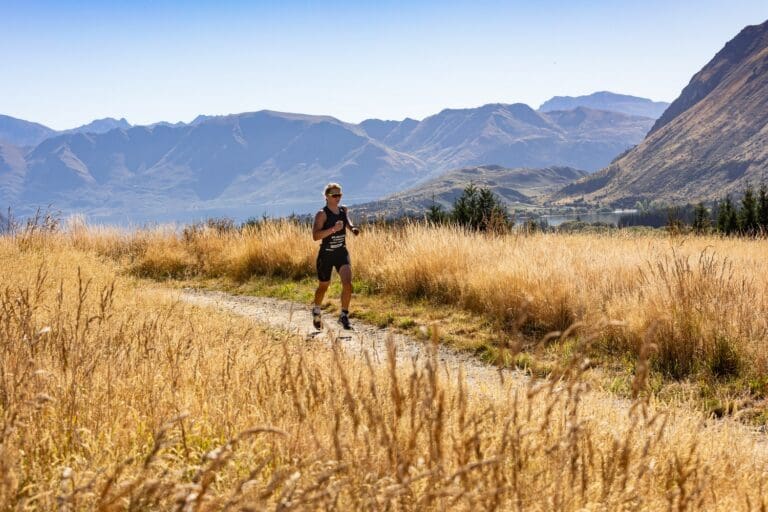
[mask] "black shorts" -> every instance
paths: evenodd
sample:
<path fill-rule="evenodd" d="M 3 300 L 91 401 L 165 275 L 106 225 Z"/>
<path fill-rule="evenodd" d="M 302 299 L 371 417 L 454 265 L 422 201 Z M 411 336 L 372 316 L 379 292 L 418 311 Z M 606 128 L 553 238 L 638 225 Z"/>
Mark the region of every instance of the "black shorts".
<path fill-rule="evenodd" d="M 345 247 L 343 248 L 332 251 L 320 251 L 317 258 L 317 272 L 318 280 L 322 282 L 330 281 L 334 266 L 338 272 L 342 266 L 351 264 L 349 254 Z"/>

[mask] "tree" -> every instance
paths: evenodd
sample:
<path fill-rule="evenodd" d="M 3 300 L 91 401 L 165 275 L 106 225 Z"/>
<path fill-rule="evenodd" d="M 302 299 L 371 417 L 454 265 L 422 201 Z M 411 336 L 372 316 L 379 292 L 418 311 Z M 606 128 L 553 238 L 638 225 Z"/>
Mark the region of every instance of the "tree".
<path fill-rule="evenodd" d="M 453 209 L 450 215 L 451 220 L 462 226 L 481 231 L 499 231 L 510 228 L 512 224 L 505 206 L 500 198 L 488 188 L 479 188 L 472 184 L 468 184 L 458 199 L 454 202 Z"/>
<path fill-rule="evenodd" d="M 709 212 L 702 202 L 699 202 L 695 208 L 694 213 L 694 218 L 692 226 L 696 234 L 705 234 L 709 229 L 710 225 L 710 221 Z"/>
<path fill-rule="evenodd" d="M 758 224 L 764 236 L 768 234 L 768 188 L 765 183 L 762 183 L 758 192 L 757 209 L 757 216 Z"/>
<path fill-rule="evenodd" d="M 726 235 L 730 235 L 738 231 L 738 223 L 737 212 L 731 200 L 730 195 L 726 195 L 726 198 L 720 203 L 717 222 L 718 231 Z"/>
<path fill-rule="evenodd" d="M 710 225 L 715 227 L 717 230 L 718 221 L 720 210 L 721 203 L 715 201 L 712 205 L 710 216 Z"/>
<path fill-rule="evenodd" d="M 448 219 L 449 215 L 445 210 L 442 204 L 436 202 L 433 194 L 432 203 L 427 211 L 426 215 L 427 221 L 428 221 L 434 224 L 441 224 L 445 223 Z"/>
<path fill-rule="evenodd" d="M 741 202 L 741 208 L 738 217 L 739 230 L 742 234 L 753 235 L 757 233 L 758 229 L 757 203 L 753 187 L 749 184 L 748 184 Z"/>
<path fill-rule="evenodd" d="M 670 233 L 677 234 L 682 232 L 685 224 L 681 218 L 681 213 L 680 208 L 672 206 L 667 208 L 667 220 L 666 225 L 667 229 Z"/>

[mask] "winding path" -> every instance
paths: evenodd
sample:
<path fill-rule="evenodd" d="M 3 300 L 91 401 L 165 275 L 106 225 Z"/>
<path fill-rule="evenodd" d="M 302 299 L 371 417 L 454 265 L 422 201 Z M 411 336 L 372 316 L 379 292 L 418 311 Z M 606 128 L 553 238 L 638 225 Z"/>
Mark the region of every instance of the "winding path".
<path fill-rule="evenodd" d="M 250 318 L 258 323 L 324 343 L 330 344 L 336 341 L 342 344 L 347 354 L 363 358 L 366 351 L 371 354 L 375 363 L 386 364 L 388 337 L 395 343 L 398 366 L 410 365 L 412 361 L 427 360 L 429 354 L 427 342 L 353 319 L 353 330 L 345 330 L 337 323 L 335 314 L 323 314 L 324 328 L 318 332 L 312 325 L 309 307 L 290 301 L 271 298 L 233 295 L 222 292 L 184 289 L 179 298 L 187 303 L 212 307 Z M 529 382 L 528 377 L 520 370 L 502 370 L 482 362 L 470 354 L 453 350 L 443 345 L 437 345 L 437 358 L 452 379 L 457 377 L 459 371 L 463 370 L 469 391 L 501 392 L 503 387 L 497 384 L 512 381 L 521 385 Z"/>
<path fill-rule="evenodd" d="M 395 342 L 398 366 L 409 368 L 413 361 L 425 361 L 429 356 L 429 342 L 358 321 L 353 321 L 353 330 L 344 330 L 336 321 L 335 315 L 323 315 L 327 325 L 320 331 L 313 329 L 309 306 L 285 300 L 261 297 L 231 295 L 223 292 L 183 289 L 178 297 L 181 301 L 203 307 L 211 307 L 249 318 L 262 325 L 302 336 L 313 342 L 331 344 L 338 342 L 343 346 L 348 357 L 364 358 L 367 351 L 371 356 L 373 363 L 384 365 L 387 361 L 387 342 L 390 337 Z M 470 354 L 439 345 L 436 349 L 439 362 L 448 379 L 455 380 L 463 371 L 469 394 L 482 397 L 509 397 L 510 390 L 529 386 L 532 380 L 520 370 L 500 369 L 482 362 Z M 691 428 L 694 423 L 701 429 L 699 433 L 704 436 L 725 429 L 726 444 L 739 440 L 734 444 L 743 447 L 746 441 L 753 456 L 760 460 L 768 460 L 768 435 L 731 420 L 713 421 L 702 424 L 694 412 L 673 407 L 665 407 L 668 418 L 668 428 Z M 583 396 L 583 413 L 610 430 L 621 415 L 625 418 L 631 405 L 629 401 L 604 391 L 594 390 Z"/>

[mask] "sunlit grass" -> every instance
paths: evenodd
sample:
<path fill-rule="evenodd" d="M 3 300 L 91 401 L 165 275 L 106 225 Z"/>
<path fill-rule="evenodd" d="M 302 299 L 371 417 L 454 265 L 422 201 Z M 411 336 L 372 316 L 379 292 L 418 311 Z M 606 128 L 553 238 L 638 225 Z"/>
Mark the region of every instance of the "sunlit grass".
<path fill-rule="evenodd" d="M 542 382 L 499 381 L 498 374 L 469 388 L 460 375 L 446 371 L 434 355 L 409 365 L 395 365 L 392 346 L 381 367 L 346 354 L 331 344 L 264 330 L 246 320 L 176 302 L 173 290 L 128 276 L 124 269 L 166 268 L 163 255 L 174 262 L 184 247 L 184 275 L 238 276 L 230 268 L 265 264 L 269 250 L 229 251 L 244 235 L 263 243 L 279 243 L 281 232 L 226 234 L 200 244 L 176 239 L 178 233 L 82 233 L 0 238 L 0 410 L 3 420 L 0 454 L 0 501 L 3 509 L 125 510 L 318 509 L 359 510 L 746 510 L 765 503 L 765 449 L 739 426 L 724 420 L 712 429 L 687 410 L 661 412 L 649 395 L 645 356 L 634 360 L 637 378 L 629 384 L 633 405 L 589 390 L 581 375 L 586 363 L 575 344 L 556 370 L 561 379 Z M 356 268 L 363 279 L 388 275 L 387 262 L 373 261 L 367 243 L 407 243 L 410 236 L 462 239 L 454 233 L 369 233 L 355 241 Z M 424 283 L 457 290 L 457 296 L 441 296 L 437 301 L 467 308 L 480 307 L 471 276 L 454 267 L 458 284 L 427 276 Z M 465 249 L 484 242 L 504 257 L 503 243 L 518 242 L 515 250 L 540 251 L 528 244 L 551 244 L 550 239 L 489 239 L 468 237 Z M 290 275 L 304 256 L 292 254 L 273 275 Z M 386 293 L 407 295 L 392 280 Z M 542 294 L 526 299 L 532 315 L 537 311 L 535 302 Z M 575 251 L 581 240 L 564 240 Z M 295 250 L 315 247 L 298 241 Z M 637 352 L 648 355 L 648 341 Z"/>
<path fill-rule="evenodd" d="M 766 374 L 768 364 L 764 343 L 768 334 L 768 241 L 712 237 L 690 237 L 620 232 L 601 234 L 550 234 L 489 236 L 449 227 L 434 228 L 416 224 L 398 228 L 369 227 L 360 237 L 349 237 L 358 295 L 387 296 L 412 303 L 421 301 L 458 308 L 474 313 L 510 338 L 521 336 L 530 340 L 577 325 L 603 326 L 593 346 L 607 354 L 627 351 L 636 355 L 646 336 L 658 349 L 653 358 L 655 368 L 674 379 L 703 374 L 719 377 Z M 181 233 L 136 231 L 131 234 L 90 233 L 84 227 L 72 237 L 76 245 L 126 261 L 133 274 L 161 279 L 185 277 L 225 278 L 242 285 L 262 278 L 286 279 L 283 290 L 270 289 L 270 295 L 306 300 L 313 279 L 316 248 L 307 227 L 288 222 L 269 222 L 244 230 L 220 231 L 202 228 Z"/>

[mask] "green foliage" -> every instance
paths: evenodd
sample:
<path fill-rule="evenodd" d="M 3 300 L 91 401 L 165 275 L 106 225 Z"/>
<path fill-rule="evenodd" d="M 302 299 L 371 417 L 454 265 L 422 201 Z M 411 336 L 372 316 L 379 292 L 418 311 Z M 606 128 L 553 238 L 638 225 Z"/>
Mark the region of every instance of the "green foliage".
<path fill-rule="evenodd" d="M 759 226 L 763 234 L 768 234 L 768 188 L 765 183 L 762 183 L 758 192 L 757 207 L 757 218 Z"/>
<path fill-rule="evenodd" d="M 741 208 L 738 215 L 739 230 L 742 234 L 753 235 L 757 233 L 758 229 L 757 202 L 755 196 L 753 187 L 748 184 L 741 202 Z"/>
<path fill-rule="evenodd" d="M 542 232 L 546 232 L 552 230 L 547 220 L 543 219 L 538 220 L 535 218 L 527 218 L 521 226 L 523 232 L 530 234 L 535 233 Z"/>
<path fill-rule="evenodd" d="M 763 182 L 756 194 L 753 187 L 748 184 L 739 204 L 734 204 L 729 195 L 717 204 L 713 210 L 713 215 L 716 219 L 716 226 L 719 233 L 727 235 L 765 236 L 768 232 L 768 189 Z"/>
<path fill-rule="evenodd" d="M 694 220 L 692 226 L 696 234 L 704 234 L 709 231 L 710 225 L 709 211 L 702 202 L 699 202 L 694 211 Z"/>
<path fill-rule="evenodd" d="M 712 352 L 707 359 L 707 365 L 712 375 L 716 377 L 723 378 L 738 376 L 743 366 L 742 358 L 737 349 L 735 343 L 723 336 L 719 336 L 715 341 Z"/>
<path fill-rule="evenodd" d="M 464 190 L 462 194 L 454 203 L 449 219 L 459 225 L 480 231 L 505 231 L 514 224 L 510 219 L 506 208 L 501 199 L 488 188 L 480 188 L 470 183 Z"/>
<path fill-rule="evenodd" d="M 729 195 L 726 195 L 725 199 L 720 204 L 718 210 L 717 227 L 719 232 L 728 235 L 737 233 L 738 229 L 738 225 L 737 212 Z"/>
<path fill-rule="evenodd" d="M 449 214 L 445 210 L 442 204 L 436 203 L 433 196 L 433 203 L 429 208 L 426 214 L 427 221 L 436 224 L 442 224 L 446 223 L 449 219 Z"/>
<path fill-rule="evenodd" d="M 684 231 L 686 225 L 683 219 L 684 214 L 679 207 L 667 207 L 667 220 L 666 227 L 669 233 L 680 233 Z"/>

